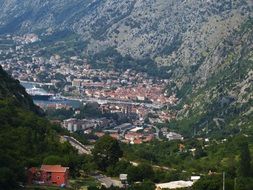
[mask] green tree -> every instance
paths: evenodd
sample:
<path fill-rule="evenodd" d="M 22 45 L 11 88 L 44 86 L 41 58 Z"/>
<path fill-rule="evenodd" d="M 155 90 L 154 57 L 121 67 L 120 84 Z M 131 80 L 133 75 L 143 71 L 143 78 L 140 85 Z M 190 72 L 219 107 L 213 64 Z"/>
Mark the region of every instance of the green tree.
<path fill-rule="evenodd" d="M 154 173 L 153 169 L 150 165 L 146 164 L 141 164 L 138 166 L 132 166 L 128 167 L 127 171 L 128 177 L 129 182 L 133 182 L 147 180 L 152 180 L 154 177 Z"/>
<path fill-rule="evenodd" d="M 93 172 L 97 170 L 97 166 L 95 162 L 93 161 L 93 157 L 90 155 L 86 155 L 84 158 L 82 168 L 84 172 L 89 173 Z"/>
<path fill-rule="evenodd" d="M 118 176 L 122 173 L 125 173 L 128 167 L 131 167 L 131 163 L 127 161 L 123 160 L 121 160 L 114 165 L 107 168 L 107 174 L 110 176 Z"/>
<path fill-rule="evenodd" d="M 145 179 L 149 179 L 151 180 L 154 176 L 154 172 L 152 166 L 151 166 L 147 164 L 140 164 L 138 167 L 141 172 L 142 178 Z"/>
<path fill-rule="evenodd" d="M 194 184 L 192 189 L 195 190 L 221 190 L 223 185 L 222 179 L 222 175 L 215 175 L 213 176 L 209 176 L 203 177 L 195 183 Z M 226 189 L 233 189 L 234 181 L 232 179 L 226 178 L 226 180 L 225 185 Z"/>
<path fill-rule="evenodd" d="M 4 167 L 1 167 L 0 170 L 0 189 L 2 189 L 2 188 L 6 190 L 13 189 L 17 186 L 16 181 L 15 175 L 14 174 L 12 170 L 8 168 Z"/>
<path fill-rule="evenodd" d="M 252 190 L 253 188 L 253 178 L 238 178 L 237 180 L 235 189 L 238 190 Z"/>
<path fill-rule="evenodd" d="M 198 145 L 196 148 L 195 155 L 195 159 L 198 159 L 207 155 L 205 151 L 203 149 L 201 145 Z"/>
<path fill-rule="evenodd" d="M 101 170 L 106 170 L 106 168 L 117 163 L 118 162 L 120 157 L 122 157 L 123 153 L 121 149 L 117 140 L 113 138 L 108 135 L 104 135 L 106 136 L 101 137 L 96 143 L 93 150 L 93 154 L 94 160 L 98 166 Z"/>
<path fill-rule="evenodd" d="M 99 190 L 101 189 L 95 186 L 91 186 L 86 189 L 91 190 Z"/>
<path fill-rule="evenodd" d="M 52 165 L 59 165 L 63 163 L 63 159 L 61 157 L 54 155 L 49 155 L 51 156 L 47 156 L 45 159 L 44 157 L 43 164 Z"/>
<path fill-rule="evenodd" d="M 220 186 L 221 188 L 222 186 L 221 176 L 220 179 L 216 177 L 210 176 L 208 177 L 206 177 L 199 180 L 193 185 L 193 190 L 220 190 Z"/>
<path fill-rule="evenodd" d="M 241 151 L 240 155 L 240 159 L 239 172 L 238 170 L 239 177 L 250 177 L 251 173 L 251 158 L 249 149 L 248 144 L 247 142 L 244 142 L 240 144 L 240 151 Z"/>

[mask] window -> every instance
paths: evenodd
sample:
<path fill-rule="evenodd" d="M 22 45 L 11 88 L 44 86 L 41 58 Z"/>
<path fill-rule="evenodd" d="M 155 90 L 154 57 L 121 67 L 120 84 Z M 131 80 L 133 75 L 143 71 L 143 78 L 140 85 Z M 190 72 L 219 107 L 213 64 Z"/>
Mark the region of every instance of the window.
<path fill-rule="evenodd" d="M 57 177 L 58 181 L 60 178 L 58 175 Z"/>

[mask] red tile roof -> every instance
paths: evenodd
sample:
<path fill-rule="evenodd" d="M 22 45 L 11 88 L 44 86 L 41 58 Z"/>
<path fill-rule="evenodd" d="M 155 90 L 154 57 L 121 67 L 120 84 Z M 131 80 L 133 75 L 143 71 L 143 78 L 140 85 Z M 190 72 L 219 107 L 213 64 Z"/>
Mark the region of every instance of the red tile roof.
<path fill-rule="evenodd" d="M 136 139 L 132 142 L 135 144 L 142 144 L 142 140 L 140 139 Z"/>
<path fill-rule="evenodd" d="M 41 170 L 48 172 L 67 172 L 65 171 L 69 169 L 69 167 L 63 167 L 60 165 L 42 165 L 41 168 Z"/>

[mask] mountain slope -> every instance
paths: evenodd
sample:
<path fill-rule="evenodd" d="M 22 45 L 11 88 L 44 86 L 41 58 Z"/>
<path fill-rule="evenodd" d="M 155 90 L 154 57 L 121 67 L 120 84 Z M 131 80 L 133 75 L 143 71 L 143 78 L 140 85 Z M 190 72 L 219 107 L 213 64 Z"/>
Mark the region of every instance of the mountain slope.
<path fill-rule="evenodd" d="M 102 62 L 106 63 L 109 62 L 108 55 L 104 55 L 102 51 L 117 52 L 127 63 L 130 56 L 136 59 L 147 59 L 151 58 L 155 64 L 168 66 L 168 71 L 179 88 L 187 81 L 205 81 L 210 77 L 217 67 L 221 58 L 217 47 L 221 45 L 223 40 L 228 38 L 244 22 L 251 16 L 253 16 L 253 0 L 210 0 L 206 1 L 200 0 L 151 0 L 147 1 L 141 0 L 110 0 L 106 1 L 96 0 L 80 1 L 82 0 L 58 0 L 54 1 L 44 0 L 27 0 L 23 1 L 15 0 L 0 0 L 1 13 L 0 14 L 0 34 L 15 33 L 26 33 L 30 32 L 41 33 L 47 33 L 52 31 L 65 30 L 69 30 L 76 33 L 81 36 L 86 46 L 84 54 L 92 56 L 100 52 L 104 56 Z"/>
<path fill-rule="evenodd" d="M 252 132 L 253 122 L 253 61 L 253 21 L 251 18 L 241 26 L 239 30 L 232 35 L 219 47 L 216 48 L 220 51 L 219 53 L 224 55 L 219 64 L 215 66 L 216 70 L 203 86 L 192 84 L 185 85 L 184 92 L 180 92 L 182 93 L 188 94 L 181 103 L 181 105 L 188 104 L 188 108 L 180 111 L 178 115 L 179 122 L 178 124 L 188 132 L 190 130 L 196 134 L 204 134 L 208 135 L 213 134 L 217 136 L 224 136 L 236 133 L 243 129 L 244 131 L 251 130 Z M 186 88 L 190 86 L 192 88 Z"/>
<path fill-rule="evenodd" d="M 71 1 L 67 0 L 46 1 L 38 0 L 27 0 L 23 1 L 13 0 L 0 0 L 1 11 L 0 16 L 0 23 L 1 33 L 14 32 L 28 32 L 41 30 L 54 29 L 69 29 L 83 36 L 83 39 L 89 41 L 89 51 L 98 51 L 107 47 L 115 47 L 123 55 L 129 54 L 134 57 L 152 56 L 153 58 L 157 57 L 157 62 L 167 64 L 175 61 L 171 53 L 175 50 L 177 54 L 183 56 L 179 61 L 192 64 L 197 61 L 191 59 L 193 53 L 200 56 L 200 49 L 209 47 L 211 49 L 216 46 L 220 39 L 227 36 L 233 29 L 237 28 L 241 21 L 245 20 L 251 13 L 252 0 L 246 0 L 235 1 L 227 0 L 211 0 L 207 1 L 197 0 L 183 1 L 185 0 L 152 0 L 148 1 L 140 0 L 111 0 L 107 1 L 95 0 L 84 1 L 78 0 Z"/>

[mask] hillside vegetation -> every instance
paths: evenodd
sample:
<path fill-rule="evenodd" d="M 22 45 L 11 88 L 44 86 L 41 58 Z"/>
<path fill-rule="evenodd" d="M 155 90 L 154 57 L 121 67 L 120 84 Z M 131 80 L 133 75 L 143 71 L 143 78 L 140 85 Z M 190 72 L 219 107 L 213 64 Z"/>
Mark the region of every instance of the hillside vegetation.
<path fill-rule="evenodd" d="M 32 103 L 31 97 L 27 95 L 23 87 L 18 82 L 11 78 L 0 68 L 0 96 L 1 94 L 0 103 L 0 140 L 0 189 L 8 190 L 9 189 L 20 189 L 19 185 L 24 183 L 26 180 L 26 169 L 32 166 L 40 166 L 45 158 L 52 156 L 59 156 L 64 160 L 63 164 L 67 166 L 71 166 L 71 172 L 74 176 L 74 170 L 77 165 L 72 165 L 69 163 L 74 163 L 77 158 L 77 152 L 67 143 L 60 143 L 60 137 L 59 135 L 62 131 L 57 127 L 53 126 L 46 120 L 37 114 L 42 112 Z"/>
<path fill-rule="evenodd" d="M 38 107 L 33 104 L 33 100 L 32 99 L 26 92 L 24 87 L 19 84 L 19 81 L 16 80 L 12 78 L 4 71 L 3 70 L 1 66 L 0 67 L 0 100 L 8 100 L 6 99 L 12 100 L 15 105 L 16 103 L 16 106 L 23 107 L 24 109 L 34 111 L 35 113 L 42 114 L 42 112 Z"/>
<path fill-rule="evenodd" d="M 253 50 L 252 41 L 253 43 L 253 21 L 251 18 L 241 26 L 239 30 L 232 35 L 220 45 L 217 49 L 224 57 L 216 67 L 215 71 L 202 86 L 192 83 L 185 84 L 182 89 L 178 91 L 178 94 L 182 94 L 182 102 L 177 106 L 189 105 L 189 107 L 184 110 L 182 106 L 177 116 L 178 122 L 177 124 L 171 123 L 172 127 L 180 126 L 186 133 L 190 131 L 191 135 L 204 135 L 209 136 L 212 134 L 218 137 L 226 136 L 237 133 L 241 130 L 246 132 L 252 130 L 253 124 L 252 116 L 253 112 Z"/>

